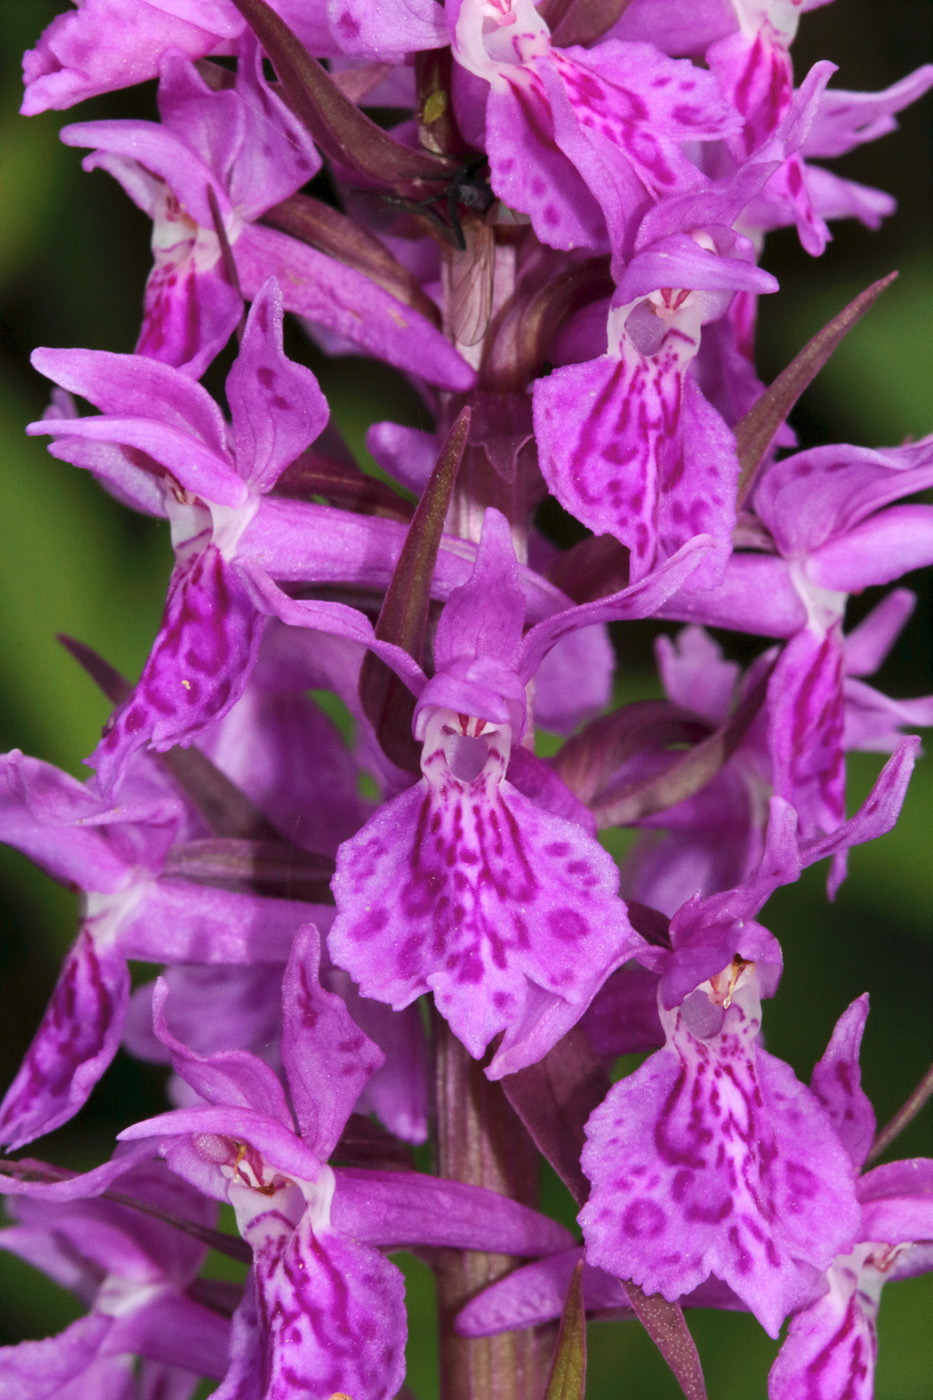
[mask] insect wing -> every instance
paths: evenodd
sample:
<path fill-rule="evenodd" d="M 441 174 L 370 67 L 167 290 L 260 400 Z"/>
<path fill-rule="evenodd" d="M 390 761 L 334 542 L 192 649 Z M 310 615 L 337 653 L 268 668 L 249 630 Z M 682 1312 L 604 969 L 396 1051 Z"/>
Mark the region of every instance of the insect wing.
<path fill-rule="evenodd" d="M 463 250 L 450 248 L 446 255 L 449 285 L 449 310 L 452 334 L 456 342 L 467 347 L 478 344 L 484 337 L 492 314 L 495 261 L 495 236 L 493 226 L 480 219 L 468 219 L 462 224 L 465 246 Z"/>

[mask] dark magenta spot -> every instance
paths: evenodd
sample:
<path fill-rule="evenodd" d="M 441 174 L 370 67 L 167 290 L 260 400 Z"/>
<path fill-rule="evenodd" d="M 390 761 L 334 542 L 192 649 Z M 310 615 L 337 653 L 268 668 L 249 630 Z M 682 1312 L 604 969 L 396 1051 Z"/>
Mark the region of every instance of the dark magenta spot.
<path fill-rule="evenodd" d="M 629 1205 L 623 1218 L 622 1227 L 625 1233 L 636 1238 L 655 1238 L 663 1232 L 666 1224 L 666 1214 L 657 1203 L 645 1198 L 635 1200 Z"/>

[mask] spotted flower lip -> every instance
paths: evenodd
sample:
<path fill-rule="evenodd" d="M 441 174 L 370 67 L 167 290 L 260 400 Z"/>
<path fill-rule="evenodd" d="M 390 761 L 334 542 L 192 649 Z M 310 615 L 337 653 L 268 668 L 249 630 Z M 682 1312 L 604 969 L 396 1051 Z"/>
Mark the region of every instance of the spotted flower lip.
<path fill-rule="evenodd" d="M 422 781 L 383 807 L 338 853 L 333 887 L 339 913 L 328 937 L 332 957 L 357 981 L 362 994 L 401 1009 L 427 990 L 471 1054 L 479 1058 L 495 1035 L 505 1032 L 487 1073 L 494 1079 L 535 1062 L 578 1020 L 607 974 L 641 947 L 617 892 L 617 867 L 586 827 L 526 798 L 505 776 L 511 747 L 526 728 L 525 684 L 561 636 L 612 616 L 640 614 L 677 574 L 697 565 L 707 542 L 694 542 L 661 569 L 623 592 L 542 621 L 522 637 L 523 604 L 508 522 L 489 508 L 471 578 L 451 595 L 438 624 L 435 646 L 436 674 L 419 688 L 414 731 L 422 741 Z"/>
<path fill-rule="evenodd" d="M 779 129 L 735 174 L 699 189 L 668 194 L 643 216 L 627 259 L 614 262 L 616 288 L 609 307 L 606 354 L 584 362 L 561 366 L 534 383 L 534 422 L 542 472 L 551 491 L 572 515 L 597 533 L 611 533 L 630 550 L 630 576 L 636 580 L 694 535 L 707 532 L 716 543 L 691 578 L 687 589 L 710 589 L 721 582 L 731 553 L 739 463 L 733 433 L 702 391 L 692 369 L 702 344 L 703 329 L 726 316 L 736 295 L 756 296 L 777 291 L 777 281 L 754 264 L 753 243 L 734 229 L 744 210 L 803 139 L 828 74 L 819 70 L 808 80 Z"/>
<path fill-rule="evenodd" d="M 795 1079 L 792 1070 L 757 1045 L 761 1021 L 759 980 L 755 964 L 739 960 L 693 990 L 672 1012 L 659 1005 L 668 1044 L 617 1086 L 589 1121 L 582 1165 L 594 1188 L 580 1216 L 590 1262 L 672 1300 L 687 1294 L 712 1274 L 733 1289 L 774 1337 L 785 1315 L 808 1300 L 821 1273 L 839 1250 L 847 1248 L 857 1227 L 858 1212 L 850 1164 L 815 1096 Z"/>

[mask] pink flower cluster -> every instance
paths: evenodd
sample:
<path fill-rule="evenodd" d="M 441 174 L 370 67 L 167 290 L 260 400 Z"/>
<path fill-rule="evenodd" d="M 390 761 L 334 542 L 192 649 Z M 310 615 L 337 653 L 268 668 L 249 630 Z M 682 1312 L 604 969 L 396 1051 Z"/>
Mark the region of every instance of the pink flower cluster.
<path fill-rule="evenodd" d="M 902 730 L 933 723 L 933 697 L 895 701 L 867 685 L 909 616 L 913 595 L 897 587 L 847 631 L 847 597 L 933 562 L 933 507 L 909 501 L 933 483 L 933 437 L 881 451 L 840 444 L 796 452 L 779 386 L 764 390 L 752 361 L 756 298 L 779 289 L 759 260 L 769 230 L 792 225 L 808 253 L 823 252 L 830 217 L 877 223 L 891 202 L 816 165 L 892 128 L 895 113 L 933 86 L 933 65 L 874 95 L 831 88 L 832 63 L 819 62 L 796 87 L 789 50 L 801 15 L 823 0 L 190 0 L 86 0 L 54 21 L 24 61 L 27 114 L 157 78 L 160 119 L 75 122 L 61 132 L 153 219 L 153 262 L 135 354 L 41 347 L 32 364 L 56 386 L 48 414 L 27 428 L 128 507 L 169 521 L 174 558 L 162 623 L 135 686 L 78 647 L 115 705 L 83 783 L 17 750 L 0 758 L 0 837 L 83 895 L 81 923 L 45 1016 L 0 1109 L 0 1141 L 15 1152 L 76 1115 L 120 1047 L 173 1069 L 166 1113 L 125 1127 L 111 1160 L 80 1176 L 22 1157 L 0 1162 L 11 1220 L 0 1242 L 79 1294 L 89 1311 L 56 1338 L 0 1349 L 0 1396 L 188 1396 L 206 1376 L 223 1400 L 390 1400 L 404 1385 L 407 1310 L 392 1249 L 415 1246 L 433 1261 L 470 1251 L 530 1259 L 490 1287 L 457 1297 L 439 1263 L 444 1347 L 557 1317 L 579 1259 L 586 1308 L 636 1310 L 692 1396 L 682 1306 L 748 1309 L 772 1338 L 792 1319 L 770 1379 L 770 1400 L 869 1400 L 880 1284 L 933 1266 L 933 1161 L 894 1162 L 865 1172 L 876 1128 L 857 1065 L 868 997 L 845 1008 L 808 1088 L 761 1043 L 762 1002 L 777 992 L 783 955 L 758 915 L 773 891 L 829 857 L 831 895 L 845 877 L 846 852 L 894 826 L 920 742 Z M 282 347 L 287 312 L 321 348 L 393 365 L 420 397 L 423 427 L 373 422 L 366 441 L 381 475 L 361 469 L 334 424 L 314 373 Z M 551 1161 L 577 1199 L 582 1240 L 468 1166 L 494 1142 L 492 1115 L 477 1109 L 470 1151 L 454 1140 L 476 1073 L 486 1071 L 482 1102 L 514 1106 L 513 1132 Z M 618 705 L 608 625 L 640 617 L 688 624 L 656 645 L 664 699 Z M 845 759 L 854 748 L 891 754 L 866 804 L 846 820 Z M 725 658 L 708 626 L 763 639 L 747 671 Z M 242 1285 L 201 1275 L 209 1244 L 249 1265 Z M 597 835 L 623 825 L 646 830 L 621 870 Z M 222 405 L 198 382 L 235 335 Z M 605 1068 L 634 1049 L 648 1058 L 610 1088 Z M 330 692 L 348 720 L 337 728 L 308 692 Z M 414 1172 L 409 1149 L 431 1140 L 435 1171 Z M 131 991 L 130 960 L 160 968 L 158 979 Z M 562 736 L 553 758 L 535 756 L 536 728 Z M 562 549 L 542 525 L 543 503 L 564 520 Z M 217 1228 L 217 1205 L 231 1206 L 238 1234 Z"/>

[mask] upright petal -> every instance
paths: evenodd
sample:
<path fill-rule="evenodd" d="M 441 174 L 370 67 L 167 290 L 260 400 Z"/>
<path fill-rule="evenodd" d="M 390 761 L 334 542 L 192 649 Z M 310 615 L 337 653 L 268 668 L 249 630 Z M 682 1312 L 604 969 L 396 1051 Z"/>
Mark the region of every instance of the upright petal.
<path fill-rule="evenodd" d="M 267 491 L 285 468 L 323 431 L 330 413 L 313 372 L 285 356 L 282 341 L 282 293 L 272 277 L 258 290 L 248 317 L 239 352 L 225 384 L 232 421 L 238 474 L 256 491 Z"/>
<path fill-rule="evenodd" d="M 310 1150 L 325 1161 L 332 1153 L 366 1083 L 383 1062 L 383 1054 L 354 1022 L 340 997 L 323 989 L 319 982 L 320 938 L 314 925 L 307 924 L 298 932 L 283 983 L 283 1021 L 281 1051 L 299 1131 Z"/>
<path fill-rule="evenodd" d="M 860 1169 L 866 1158 L 875 1134 L 876 1120 L 869 1101 L 861 1086 L 859 1051 L 868 1013 L 868 995 L 864 994 L 850 1005 L 838 1021 L 826 1051 L 815 1067 L 811 1079 L 811 1087 L 827 1111 L 855 1169 Z"/>

